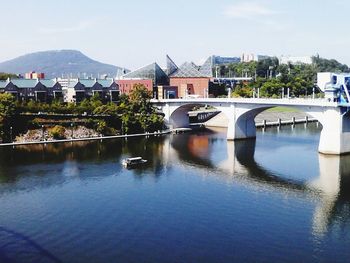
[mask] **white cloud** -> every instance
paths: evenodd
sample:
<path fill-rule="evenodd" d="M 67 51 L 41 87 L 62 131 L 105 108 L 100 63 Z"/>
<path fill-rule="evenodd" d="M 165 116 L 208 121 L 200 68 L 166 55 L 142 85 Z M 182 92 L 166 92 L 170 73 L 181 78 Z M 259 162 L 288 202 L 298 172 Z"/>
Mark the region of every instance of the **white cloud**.
<path fill-rule="evenodd" d="M 240 3 L 234 4 L 227 7 L 223 14 L 227 16 L 227 17 L 234 18 L 255 19 L 261 17 L 271 16 L 272 15 L 277 14 L 277 12 L 271 9 L 267 6 L 260 3 L 254 2 L 242 2 Z"/>

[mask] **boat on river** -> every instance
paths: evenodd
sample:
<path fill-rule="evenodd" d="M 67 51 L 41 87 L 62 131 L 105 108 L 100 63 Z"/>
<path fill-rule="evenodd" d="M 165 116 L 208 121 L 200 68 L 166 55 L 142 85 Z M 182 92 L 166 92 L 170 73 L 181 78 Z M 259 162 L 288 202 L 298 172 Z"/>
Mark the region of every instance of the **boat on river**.
<path fill-rule="evenodd" d="M 127 158 L 122 161 L 122 165 L 126 168 L 130 168 L 140 166 L 148 162 L 146 161 L 148 160 L 146 160 L 141 157 L 134 157 L 130 158 Z"/>

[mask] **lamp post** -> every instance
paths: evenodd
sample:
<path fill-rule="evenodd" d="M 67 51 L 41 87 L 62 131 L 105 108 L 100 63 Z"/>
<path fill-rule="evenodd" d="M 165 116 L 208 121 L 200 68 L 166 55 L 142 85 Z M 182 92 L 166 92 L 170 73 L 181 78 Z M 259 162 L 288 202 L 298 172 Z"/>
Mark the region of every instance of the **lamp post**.
<path fill-rule="evenodd" d="M 12 132 L 13 134 L 13 129 L 11 125 L 10 130 L 10 141 L 13 142 L 12 136 L 13 138 Z"/>
<path fill-rule="evenodd" d="M 41 126 L 42 130 L 42 141 L 44 141 L 44 125 Z"/>
<path fill-rule="evenodd" d="M 74 136 L 73 132 L 73 129 L 74 125 L 75 124 L 71 123 L 71 139 L 73 139 L 73 134 Z"/>

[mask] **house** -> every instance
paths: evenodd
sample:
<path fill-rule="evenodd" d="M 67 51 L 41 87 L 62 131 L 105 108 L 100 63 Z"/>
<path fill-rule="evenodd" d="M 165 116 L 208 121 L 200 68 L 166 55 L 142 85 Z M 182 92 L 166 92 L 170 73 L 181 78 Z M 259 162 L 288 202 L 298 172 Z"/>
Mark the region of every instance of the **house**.
<path fill-rule="evenodd" d="M 112 79 L 76 79 L 68 81 L 68 86 L 64 89 L 64 101 L 69 102 L 73 102 L 78 103 L 85 99 L 90 98 L 96 94 L 98 94 L 102 101 L 107 102 L 113 102 L 118 100 L 119 94 L 119 85 Z"/>

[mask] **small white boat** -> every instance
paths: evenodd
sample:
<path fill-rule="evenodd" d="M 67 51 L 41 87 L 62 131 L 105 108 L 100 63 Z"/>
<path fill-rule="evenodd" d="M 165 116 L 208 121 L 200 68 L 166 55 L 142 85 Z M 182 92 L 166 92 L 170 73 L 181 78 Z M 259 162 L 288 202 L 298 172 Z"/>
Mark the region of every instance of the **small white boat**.
<path fill-rule="evenodd" d="M 147 163 L 147 160 L 143 159 L 141 158 L 143 157 L 135 157 L 131 158 L 127 158 L 122 161 L 122 165 L 127 168 L 138 166 L 143 164 Z"/>

